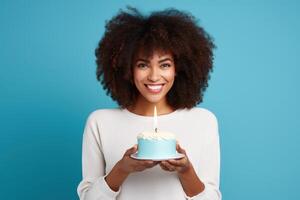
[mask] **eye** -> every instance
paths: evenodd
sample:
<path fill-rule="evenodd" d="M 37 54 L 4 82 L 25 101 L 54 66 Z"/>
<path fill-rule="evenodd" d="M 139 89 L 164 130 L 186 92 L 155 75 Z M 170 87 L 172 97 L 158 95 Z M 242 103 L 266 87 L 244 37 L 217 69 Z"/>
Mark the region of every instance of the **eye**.
<path fill-rule="evenodd" d="M 171 65 L 167 63 L 165 63 L 160 66 L 163 68 L 167 68 L 171 67 Z"/>
<path fill-rule="evenodd" d="M 136 65 L 138 66 L 136 67 L 143 69 L 144 69 L 148 66 L 144 63 L 140 63 Z"/>

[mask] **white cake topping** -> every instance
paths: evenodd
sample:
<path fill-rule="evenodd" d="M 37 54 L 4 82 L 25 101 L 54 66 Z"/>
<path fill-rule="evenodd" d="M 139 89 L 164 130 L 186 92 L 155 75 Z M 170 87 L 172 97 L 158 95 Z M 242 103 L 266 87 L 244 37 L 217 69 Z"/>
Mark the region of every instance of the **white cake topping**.
<path fill-rule="evenodd" d="M 157 133 L 154 131 L 145 131 L 141 133 L 136 137 L 139 139 L 159 139 L 157 140 L 164 139 L 168 140 L 172 139 L 176 139 L 175 135 L 173 133 L 169 132 L 161 131 L 157 131 Z"/>

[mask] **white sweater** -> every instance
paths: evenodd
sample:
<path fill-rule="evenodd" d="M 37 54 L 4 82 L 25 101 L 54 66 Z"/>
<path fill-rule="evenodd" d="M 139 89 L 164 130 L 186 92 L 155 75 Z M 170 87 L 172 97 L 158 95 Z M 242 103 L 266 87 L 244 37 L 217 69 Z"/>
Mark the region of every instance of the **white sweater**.
<path fill-rule="evenodd" d="M 199 194 L 193 197 L 186 196 L 176 172 L 168 172 L 161 169 L 159 165 L 141 172 L 131 173 L 123 183 L 118 192 L 111 190 L 107 184 L 104 178 L 122 157 L 126 150 L 130 148 L 137 143 L 137 136 L 140 132 L 153 129 L 153 117 L 149 116 L 143 116 L 132 113 L 126 109 L 103 109 L 97 110 L 91 113 L 87 120 L 83 136 L 82 153 L 82 168 L 83 178 L 78 186 L 77 190 L 80 200 L 161 200 L 169 199 L 172 200 L 183 200 L 187 199 L 204 200 L 221 200 L 219 185 L 220 163 L 219 139 L 217 119 L 213 113 L 203 108 L 196 108 L 189 109 L 180 109 L 168 114 L 158 116 L 158 129 L 164 131 L 169 131 L 175 134 L 181 147 L 186 150 L 187 155 L 193 166 L 198 176 L 205 186 L 205 190 Z"/>

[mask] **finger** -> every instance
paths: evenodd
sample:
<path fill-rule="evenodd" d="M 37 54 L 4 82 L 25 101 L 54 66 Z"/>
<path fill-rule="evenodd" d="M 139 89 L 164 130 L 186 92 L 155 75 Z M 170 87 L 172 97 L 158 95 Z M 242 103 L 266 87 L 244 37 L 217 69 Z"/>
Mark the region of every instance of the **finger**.
<path fill-rule="evenodd" d="M 161 162 L 160 165 L 160 166 L 163 170 L 168 171 L 169 171 L 169 169 L 165 167 Z"/>
<path fill-rule="evenodd" d="M 163 170 L 168 171 L 170 170 L 162 163 L 160 163 L 160 166 Z"/>
<path fill-rule="evenodd" d="M 186 151 L 178 144 L 180 143 L 177 143 L 176 148 L 176 149 L 178 152 L 183 154 L 186 155 Z"/>
<path fill-rule="evenodd" d="M 165 167 L 170 171 L 174 171 L 175 170 L 175 166 L 173 166 L 166 161 L 164 161 L 162 162 Z"/>
<path fill-rule="evenodd" d="M 160 161 L 153 161 L 153 166 L 154 166 L 160 163 Z"/>
<path fill-rule="evenodd" d="M 146 161 L 142 161 L 140 164 L 145 167 L 148 168 L 152 167 L 157 164 L 153 161 L 144 160 Z"/>
<path fill-rule="evenodd" d="M 129 156 L 130 155 L 136 152 L 137 150 L 137 144 L 135 144 L 135 145 L 126 151 L 125 155 Z"/>
<path fill-rule="evenodd" d="M 178 166 L 184 166 L 185 165 L 185 161 L 182 159 L 178 160 L 168 160 L 168 164 L 169 163 L 172 165 L 177 167 Z"/>
<path fill-rule="evenodd" d="M 157 163 L 158 162 L 150 161 L 137 161 L 135 169 L 137 170 L 135 171 L 142 171 L 148 168 L 150 168 L 154 167 Z"/>
<path fill-rule="evenodd" d="M 160 166 L 163 170 L 168 171 L 181 171 L 183 167 L 181 167 L 175 166 L 175 170 L 171 170 L 164 165 L 162 164 L 160 164 Z"/>

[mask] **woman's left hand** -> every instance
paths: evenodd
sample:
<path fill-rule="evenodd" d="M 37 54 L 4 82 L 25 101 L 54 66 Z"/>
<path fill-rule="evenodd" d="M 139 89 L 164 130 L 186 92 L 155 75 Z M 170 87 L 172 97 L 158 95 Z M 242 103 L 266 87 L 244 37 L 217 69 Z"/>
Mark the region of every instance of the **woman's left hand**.
<path fill-rule="evenodd" d="M 180 159 L 174 159 L 162 161 L 160 162 L 160 166 L 163 170 L 170 171 L 176 171 L 179 173 L 183 173 L 187 171 L 191 168 L 191 164 L 188 158 L 185 150 L 177 143 L 176 145 L 176 149 L 178 153 L 181 153 L 185 155 L 186 156 Z"/>

